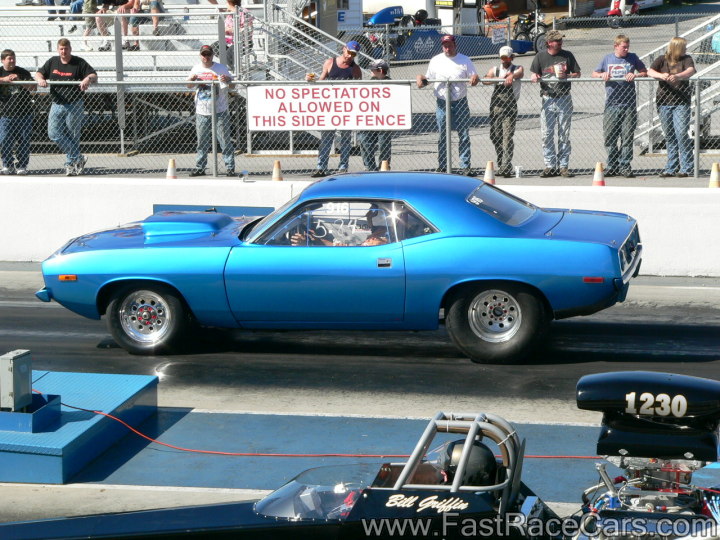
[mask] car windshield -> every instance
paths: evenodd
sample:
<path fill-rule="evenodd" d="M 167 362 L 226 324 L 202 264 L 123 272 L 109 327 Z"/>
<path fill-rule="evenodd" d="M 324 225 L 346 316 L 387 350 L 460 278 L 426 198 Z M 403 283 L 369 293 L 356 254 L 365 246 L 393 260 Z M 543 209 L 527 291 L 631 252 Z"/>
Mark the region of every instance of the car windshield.
<path fill-rule="evenodd" d="M 313 468 L 305 471 L 286 484 L 257 503 L 254 508 L 257 513 L 267 516 L 292 520 L 334 519 L 339 520 L 346 518 L 363 489 L 371 485 L 376 477 L 380 468 L 379 464 L 353 464 Z"/>
<path fill-rule="evenodd" d="M 249 230 L 243 230 L 241 234 L 241 239 L 245 239 L 252 243 L 254 240 L 265 227 L 269 223 L 275 220 L 278 216 L 282 214 L 289 208 L 296 203 L 300 195 L 297 195 L 253 225 Z"/>
<path fill-rule="evenodd" d="M 537 209 L 534 205 L 510 194 L 493 187 L 493 186 L 483 183 L 468 196 L 467 201 L 491 216 L 510 226 L 516 226 L 522 224 L 533 216 Z"/>

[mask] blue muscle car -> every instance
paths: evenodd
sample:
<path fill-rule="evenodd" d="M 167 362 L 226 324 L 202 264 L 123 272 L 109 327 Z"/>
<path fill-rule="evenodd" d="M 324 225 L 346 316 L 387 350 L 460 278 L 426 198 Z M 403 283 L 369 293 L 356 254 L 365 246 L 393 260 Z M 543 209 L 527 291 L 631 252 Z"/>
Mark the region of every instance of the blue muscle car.
<path fill-rule="evenodd" d="M 620 213 L 539 208 L 477 179 L 434 173 L 383 172 L 340 175 L 320 180 L 265 218 L 236 218 L 213 212 L 161 212 L 139 222 L 74 238 L 43 263 L 45 287 L 36 294 L 43 301 L 55 300 L 76 313 L 96 320 L 105 314 L 112 337 L 131 354 L 150 354 L 182 351 L 182 343 L 192 325 L 250 329 L 435 330 L 443 318 L 452 340 L 461 351 L 478 363 L 508 363 L 527 356 L 545 333 L 551 320 L 599 311 L 625 299 L 630 279 L 638 273 L 643 249 L 635 219 Z"/>

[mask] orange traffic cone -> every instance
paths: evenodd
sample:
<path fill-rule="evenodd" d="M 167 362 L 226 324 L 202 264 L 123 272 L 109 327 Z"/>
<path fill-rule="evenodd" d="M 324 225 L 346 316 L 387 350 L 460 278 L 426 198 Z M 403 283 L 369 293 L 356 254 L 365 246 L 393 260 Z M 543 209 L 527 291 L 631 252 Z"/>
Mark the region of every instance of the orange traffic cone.
<path fill-rule="evenodd" d="M 709 184 L 708 187 L 711 188 L 720 188 L 720 169 L 719 165 L 716 161 L 712 166 Z"/>
<path fill-rule="evenodd" d="M 484 182 L 495 185 L 495 181 L 494 162 L 492 161 L 488 161 L 487 164 L 484 175 Z"/>
<path fill-rule="evenodd" d="M 174 158 L 170 158 L 168 164 L 167 172 L 166 177 L 168 179 L 177 179 L 177 175 L 175 159 Z"/>
<path fill-rule="evenodd" d="M 601 162 L 597 162 L 593 179 L 592 186 L 605 186 L 605 183 L 603 169 L 603 165 Z"/>
<path fill-rule="evenodd" d="M 275 181 L 282 181 L 283 179 L 281 171 L 280 161 L 275 159 L 274 163 L 272 175 L 272 180 Z"/>
<path fill-rule="evenodd" d="M 390 165 L 388 161 L 387 160 L 383 160 L 380 167 L 380 171 L 390 171 Z"/>

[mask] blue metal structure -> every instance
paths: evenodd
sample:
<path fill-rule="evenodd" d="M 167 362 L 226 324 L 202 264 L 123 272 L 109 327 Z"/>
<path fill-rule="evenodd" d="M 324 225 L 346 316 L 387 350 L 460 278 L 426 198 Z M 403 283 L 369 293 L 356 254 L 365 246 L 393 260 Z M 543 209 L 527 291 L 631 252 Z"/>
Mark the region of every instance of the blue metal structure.
<path fill-rule="evenodd" d="M 107 315 L 110 330 L 119 344 L 136 355 L 176 349 L 191 323 L 229 328 L 429 330 L 437 328 L 441 309 L 453 342 L 475 362 L 508 362 L 527 356 L 543 335 L 551 319 L 592 313 L 624 300 L 630 280 L 638 271 L 643 250 L 635 220 L 625 214 L 538 208 L 477 179 L 444 174 L 387 172 L 340 175 L 320 180 L 264 219 L 236 218 L 213 212 L 161 212 L 143 221 L 74 238 L 43 263 L 45 286 L 36 296 L 45 301 L 54 299 L 69 309 L 92 319 Z"/>
<path fill-rule="evenodd" d="M 46 401 L 45 409 L 56 409 L 50 419 L 31 429 L 21 426 L 22 430 L 10 431 L 6 419 L 0 432 L 0 481 L 7 482 L 61 484 L 67 482 L 90 462 L 128 433 L 127 428 L 118 422 L 107 417 L 90 411 L 98 411 L 115 416 L 132 426 L 137 426 L 157 411 L 157 376 L 93 374 L 40 371 L 33 371 L 33 388 L 49 399 L 44 400 L 37 396 L 33 400 Z M 23 413 L 5 413 L 18 416 L 24 424 Z M 70 406 L 60 405 L 60 397 Z M 72 407 L 80 407 L 89 411 L 79 410 Z"/>

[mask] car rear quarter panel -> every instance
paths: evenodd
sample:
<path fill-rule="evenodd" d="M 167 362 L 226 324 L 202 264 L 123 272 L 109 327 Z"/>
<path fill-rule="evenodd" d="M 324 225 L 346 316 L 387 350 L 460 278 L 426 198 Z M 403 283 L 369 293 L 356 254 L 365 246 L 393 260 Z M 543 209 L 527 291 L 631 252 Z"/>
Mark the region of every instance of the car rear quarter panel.
<path fill-rule="evenodd" d="M 464 283 L 488 280 L 502 280 L 526 284 L 540 291 L 553 311 L 570 311 L 607 302 L 612 306 L 617 294 L 612 279 L 620 277 L 616 251 L 603 244 L 566 241 L 542 238 L 500 238 L 454 237 L 435 238 L 431 235 L 405 242 L 406 277 L 407 282 L 406 319 L 411 325 L 422 326 L 430 321 L 423 318 L 436 316 L 446 294 L 454 287 Z M 584 276 L 603 277 L 603 283 L 583 283 Z"/>
<path fill-rule="evenodd" d="M 237 326 L 230 313 L 223 280 L 223 272 L 230 248 L 225 247 L 197 247 L 108 250 L 81 252 L 53 257 L 42 263 L 46 286 L 50 289 L 52 298 L 67 308 L 86 317 L 98 319 L 104 311 L 105 305 L 114 290 L 126 283 L 143 281 L 164 283 L 176 289 L 184 299 L 199 322 L 203 324 L 230 327 Z M 77 274 L 77 281 L 59 281 L 60 274 Z"/>

